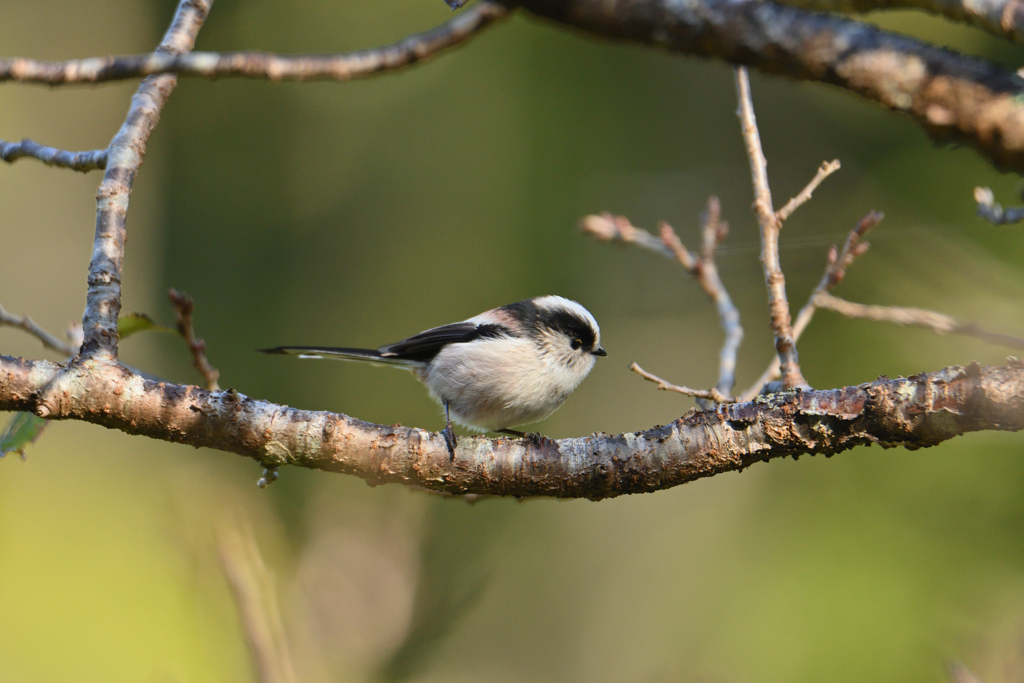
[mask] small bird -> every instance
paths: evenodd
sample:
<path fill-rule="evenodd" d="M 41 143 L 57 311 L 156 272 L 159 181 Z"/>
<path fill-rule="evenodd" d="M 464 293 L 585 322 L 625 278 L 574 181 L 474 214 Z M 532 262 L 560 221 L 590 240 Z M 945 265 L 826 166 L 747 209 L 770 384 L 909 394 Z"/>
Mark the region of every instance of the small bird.
<path fill-rule="evenodd" d="M 457 441 L 451 421 L 478 432 L 492 431 L 525 436 L 509 428 L 542 420 L 559 408 L 593 368 L 596 357 L 608 355 L 600 343 L 600 330 L 594 317 L 580 304 L 559 296 L 545 296 L 521 301 L 484 312 L 464 321 L 436 327 L 375 350 L 348 348 L 293 346 L 262 349 L 263 353 L 297 355 L 301 358 L 320 358 L 369 362 L 410 370 L 426 385 L 432 398 L 444 407 L 447 422 L 443 434 L 453 460 Z"/>

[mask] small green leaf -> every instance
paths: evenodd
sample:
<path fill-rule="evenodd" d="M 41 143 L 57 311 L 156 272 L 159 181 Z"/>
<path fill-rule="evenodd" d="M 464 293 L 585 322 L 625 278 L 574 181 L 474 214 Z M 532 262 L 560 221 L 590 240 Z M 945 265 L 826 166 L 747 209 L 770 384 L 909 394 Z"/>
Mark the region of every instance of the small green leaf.
<path fill-rule="evenodd" d="M 119 317 L 118 324 L 118 330 L 120 339 L 124 339 L 136 333 L 152 330 L 163 332 L 176 332 L 172 329 L 155 323 L 148 315 L 141 313 L 131 313 Z"/>
<path fill-rule="evenodd" d="M 38 438 L 48 423 L 48 421 L 28 412 L 16 412 L 0 435 L 0 458 L 11 452 L 20 453 L 24 458 L 24 449 Z"/>

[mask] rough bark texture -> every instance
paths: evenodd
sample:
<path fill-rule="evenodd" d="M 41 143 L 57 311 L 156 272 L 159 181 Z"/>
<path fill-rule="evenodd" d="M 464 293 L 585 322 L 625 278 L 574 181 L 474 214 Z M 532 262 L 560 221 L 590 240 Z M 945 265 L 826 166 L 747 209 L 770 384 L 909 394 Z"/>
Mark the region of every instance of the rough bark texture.
<path fill-rule="evenodd" d="M 555 440 L 462 437 L 452 462 L 441 434 L 419 429 L 371 424 L 340 414 L 299 410 L 248 397 L 231 390 L 212 392 L 196 387 L 149 381 L 114 362 L 81 358 L 68 365 L 0 356 L 0 410 L 26 410 L 51 419 L 78 419 L 158 439 L 238 453 L 271 467 L 287 464 L 357 475 L 374 484 L 395 482 L 456 494 L 483 494 L 597 499 L 663 489 L 775 458 L 805 454 L 834 454 L 865 443 L 920 449 L 974 430 L 1024 430 L 1024 362 L 991 368 L 957 366 L 904 379 L 881 378 L 873 383 L 825 391 L 794 391 L 687 415 L 670 424 L 635 433 Z"/>
<path fill-rule="evenodd" d="M 83 318 L 84 341 L 79 353 L 86 357 L 101 354 L 108 358 L 116 358 L 118 341 L 117 322 L 121 306 L 120 291 L 126 233 L 126 217 L 132 185 L 143 161 L 149 136 L 159 120 L 159 114 L 177 83 L 177 77 L 171 73 L 145 78 L 133 98 L 126 120 L 113 139 L 108 150 L 104 177 L 97 192 L 97 213 L 94 243 L 89 269 L 86 309 Z M 157 54 L 181 54 L 189 51 L 208 13 L 213 0 L 183 0 L 158 49 Z"/>

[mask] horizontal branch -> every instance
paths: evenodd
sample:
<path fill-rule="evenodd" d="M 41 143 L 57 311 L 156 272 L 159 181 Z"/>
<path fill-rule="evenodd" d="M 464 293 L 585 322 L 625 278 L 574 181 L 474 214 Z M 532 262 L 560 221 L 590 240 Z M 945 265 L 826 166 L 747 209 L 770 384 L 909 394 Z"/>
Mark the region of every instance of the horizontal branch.
<path fill-rule="evenodd" d="M 785 4 L 815 11 L 846 13 L 868 12 L 883 9 L 919 9 L 930 13 L 944 16 L 955 21 L 968 23 L 998 36 L 1008 38 L 1019 43 L 1024 43 L 1024 6 L 1017 0 L 784 0 Z"/>
<path fill-rule="evenodd" d="M 800 79 L 834 84 L 913 117 L 932 137 L 957 139 L 972 144 L 997 165 L 1024 171 L 1024 79 L 989 62 L 964 55 L 847 18 L 812 12 L 766 0 L 522 0 L 521 5 L 531 12 L 594 35 L 651 45 L 679 53 L 718 59 Z"/>
<path fill-rule="evenodd" d="M 77 171 L 86 172 L 105 168 L 107 162 L 108 150 L 104 149 L 79 152 L 72 152 L 42 145 L 30 139 L 26 138 L 17 143 L 0 140 L 0 159 L 6 162 L 11 163 L 21 158 L 28 157 L 35 158 L 48 165 L 66 168 Z"/>
<path fill-rule="evenodd" d="M 271 468 L 287 464 L 357 475 L 374 484 L 394 482 L 455 494 L 574 497 L 596 499 L 663 489 L 775 458 L 805 454 L 834 454 L 865 443 L 921 449 L 974 430 L 1024 430 L 1024 363 L 1016 361 L 1005 367 L 953 367 L 904 379 L 881 379 L 867 384 L 825 391 L 791 391 L 688 415 L 672 423 L 640 432 L 556 440 L 462 437 L 453 461 L 441 434 L 420 429 L 372 424 L 339 414 L 300 410 L 244 396 L 232 390 L 211 392 L 199 387 L 149 381 L 114 362 L 97 357 L 81 358 L 68 365 L 0 356 L 0 410 L 24 410 L 46 418 L 82 420 L 161 440 L 233 452 L 254 459 Z"/>
<path fill-rule="evenodd" d="M 488 0 L 483 0 L 444 24 L 428 31 L 411 35 L 398 42 L 388 46 L 332 55 L 280 55 L 254 51 L 225 53 L 193 52 L 186 54 L 157 53 L 51 62 L 22 58 L 0 59 L 0 80 L 55 85 L 74 83 L 93 83 L 137 78 L 162 73 L 174 73 L 182 76 L 263 78 L 275 81 L 286 80 L 347 80 L 407 66 L 463 41 L 492 22 L 507 15 L 508 11 L 504 6 Z"/>

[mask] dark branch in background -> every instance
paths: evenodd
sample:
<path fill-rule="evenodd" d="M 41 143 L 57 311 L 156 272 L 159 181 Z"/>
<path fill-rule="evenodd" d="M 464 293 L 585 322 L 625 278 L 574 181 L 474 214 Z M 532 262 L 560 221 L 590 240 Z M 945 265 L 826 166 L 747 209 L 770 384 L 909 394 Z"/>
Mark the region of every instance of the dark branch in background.
<path fill-rule="evenodd" d="M 1018 0 L 785 0 L 785 4 L 815 11 L 846 13 L 868 12 L 883 9 L 918 9 L 941 15 L 955 21 L 969 23 L 994 35 L 1012 40 L 1018 43 L 1024 43 L 1024 8 Z"/>
<path fill-rule="evenodd" d="M 647 372 L 634 362 L 629 368 L 650 381 L 658 383 L 660 389 L 668 390 L 699 398 L 703 407 L 709 407 L 704 401 L 725 402 L 735 383 L 736 355 L 743 337 L 739 314 L 718 274 L 715 256 L 718 247 L 728 234 L 728 224 L 721 219 L 721 206 L 717 197 L 711 196 L 701 219 L 702 246 L 700 254 L 690 252 L 670 225 L 663 221 L 660 226 L 661 240 L 642 229 L 634 227 L 625 217 L 608 214 L 587 216 L 580 221 L 580 230 L 601 241 L 619 241 L 636 244 L 677 260 L 697 281 L 716 307 L 725 336 L 720 355 L 718 384 L 711 390 L 697 390 L 672 384 Z"/>
<path fill-rule="evenodd" d="M 978 205 L 977 210 L 977 215 L 995 225 L 1006 224 L 1013 224 L 1024 221 L 1024 208 L 1011 208 L 1005 209 L 994 200 L 994 194 L 990 188 L 977 187 L 974 191 L 974 198 Z"/>
<path fill-rule="evenodd" d="M 89 270 L 86 308 L 83 318 L 84 341 L 79 353 L 81 358 L 97 357 L 116 358 L 118 339 L 117 325 L 121 304 L 121 280 L 126 229 L 126 215 L 133 182 L 143 161 L 149 136 L 159 120 L 159 114 L 177 83 L 177 76 L 165 74 L 146 78 L 133 97 L 125 122 L 111 142 L 106 170 L 97 194 L 97 213 L 94 243 Z M 173 20 L 157 50 L 157 54 L 181 54 L 190 51 L 213 0 L 181 0 Z"/>
<path fill-rule="evenodd" d="M 77 419 L 166 441 L 239 453 L 272 468 L 287 464 L 361 476 L 373 484 L 394 482 L 457 494 L 473 493 L 512 496 L 549 496 L 596 499 L 659 490 L 780 457 L 838 453 L 858 445 L 926 447 L 974 430 L 1024 430 L 1024 364 L 1015 360 L 1005 368 L 955 367 L 904 379 L 882 379 L 858 386 L 822 391 L 792 391 L 759 397 L 757 401 L 718 406 L 715 410 L 694 412 L 668 425 L 634 433 L 554 440 L 461 437 L 456 460 L 452 461 L 442 434 L 419 429 L 371 424 L 339 414 L 305 411 L 250 398 L 231 390 L 211 392 L 199 387 L 148 381 L 115 362 L 96 358 L 80 360 L 66 370 L 57 363 L 0 357 L 0 410 L 24 410 L 49 419 Z"/>
<path fill-rule="evenodd" d="M 106 168 L 108 149 L 79 152 L 73 152 L 45 146 L 27 138 L 17 143 L 0 140 L 0 159 L 6 162 L 11 163 L 21 158 L 28 157 L 35 158 L 48 165 L 66 168 L 77 171 L 84 172 Z"/>
<path fill-rule="evenodd" d="M 503 5 L 487 0 L 482 0 L 444 24 L 428 31 L 411 35 L 392 45 L 332 55 L 280 55 L 258 52 L 211 53 L 203 52 L 184 54 L 161 52 L 149 54 L 50 62 L 21 58 L 0 59 L 0 81 L 14 81 L 55 85 L 74 83 L 93 83 L 134 78 L 164 73 L 212 78 L 221 77 L 249 77 L 273 80 L 346 80 L 401 68 L 415 63 L 465 40 L 494 21 L 508 15 L 508 9 Z"/>
<path fill-rule="evenodd" d="M 825 292 L 818 292 L 814 298 L 814 304 L 819 308 L 830 310 L 850 318 L 855 318 L 894 323 L 901 325 L 927 328 L 939 334 L 953 334 L 973 337 L 994 344 L 1016 349 L 1024 349 L 1024 339 L 985 330 L 973 324 L 963 323 L 947 315 L 923 309 L 888 306 L 868 305 L 847 301 Z"/>
<path fill-rule="evenodd" d="M 739 105 L 738 114 L 750 164 L 755 197 L 754 208 L 759 223 L 761 238 L 761 256 L 768 295 L 768 303 L 776 350 L 779 358 L 783 384 L 785 388 L 806 387 L 807 383 L 800 370 L 785 288 L 785 279 L 779 262 L 778 239 L 782 223 L 781 215 L 775 211 L 767 176 L 767 162 L 763 153 L 752 102 L 748 75 L 745 67 L 737 67 L 735 72 Z M 790 212 L 806 200 L 798 201 L 799 196 L 785 206 Z M 808 199 L 814 187 L 806 191 Z"/>
<path fill-rule="evenodd" d="M 536 14 L 595 35 L 656 46 L 673 52 L 719 59 L 794 78 L 835 84 L 915 118 L 933 138 L 955 138 L 972 144 L 997 165 L 1024 171 L 1024 105 L 1018 100 L 1024 93 L 1024 81 L 1016 74 L 987 62 L 839 16 L 816 13 L 766 0 L 523 0 L 522 6 Z"/>
<path fill-rule="evenodd" d="M 197 53 L 183 58 L 158 54 L 52 62 L 18 58 L 0 59 L 0 80 L 56 84 L 132 78 L 165 71 L 204 76 L 241 76 L 272 79 L 349 78 L 403 66 L 468 37 L 485 24 L 505 15 L 507 7 L 522 6 L 530 12 L 599 36 L 659 46 L 674 52 L 720 59 L 799 79 L 832 83 L 915 118 L 934 138 L 956 138 L 974 145 L 998 165 L 1024 171 L 1024 105 L 1018 101 L 1024 90 L 1024 79 L 987 61 L 936 47 L 853 20 L 761 0 L 695 0 L 685 3 L 668 0 L 509 0 L 504 3 L 483 0 L 437 28 L 387 47 L 340 55 L 279 56 L 262 53 Z M 994 3 L 982 13 L 1000 12 L 999 26 L 1017 28 L 1024 12 L 1014 0 Z M 958 4 L 950 0 L 948 12 L 938 0 L 920 0 L 922 8 L 960 18 Z"/>
<path fill-rule="evenodd" d="M 205 380 L 206 388 L 211 391 L 218 391 L 219 371 L 211 366 L 206 357 L 206 345 L 204 340 L 196 338 L 194 333 L 192 319 L 194 308 L 194 300 L 186 294 L 171 288 L 168 292 L 169 298 L 177 313 L 176 330 L 185 340 L 193 357 L 193 365 Z"/>
<path fill-rule="evenodd" d="M 819 293 L 831 291 L 845 276 L 846 270 L 856 258 L 864 254 L 870 245 L 862 240 L 865 234 L 885 217 L 880 212 L 872 211 L 859 221 L 857 225 L 849 232 L 841 251 L 833 244 L 828 255 L 828 262 L 823 276 L 811 294 L 807 302 L 799 312 L 793 327 L 793 335 L 795 339 L 799 338 L 812 320 L 816 309 L 815 298 Z M 741 394 L 740 400 L 749 401 L 759 394 L 767 383 L 779 378 L 781 374 L 779 358 L 777 354 L 760 378 L 746 391 Z"/>

